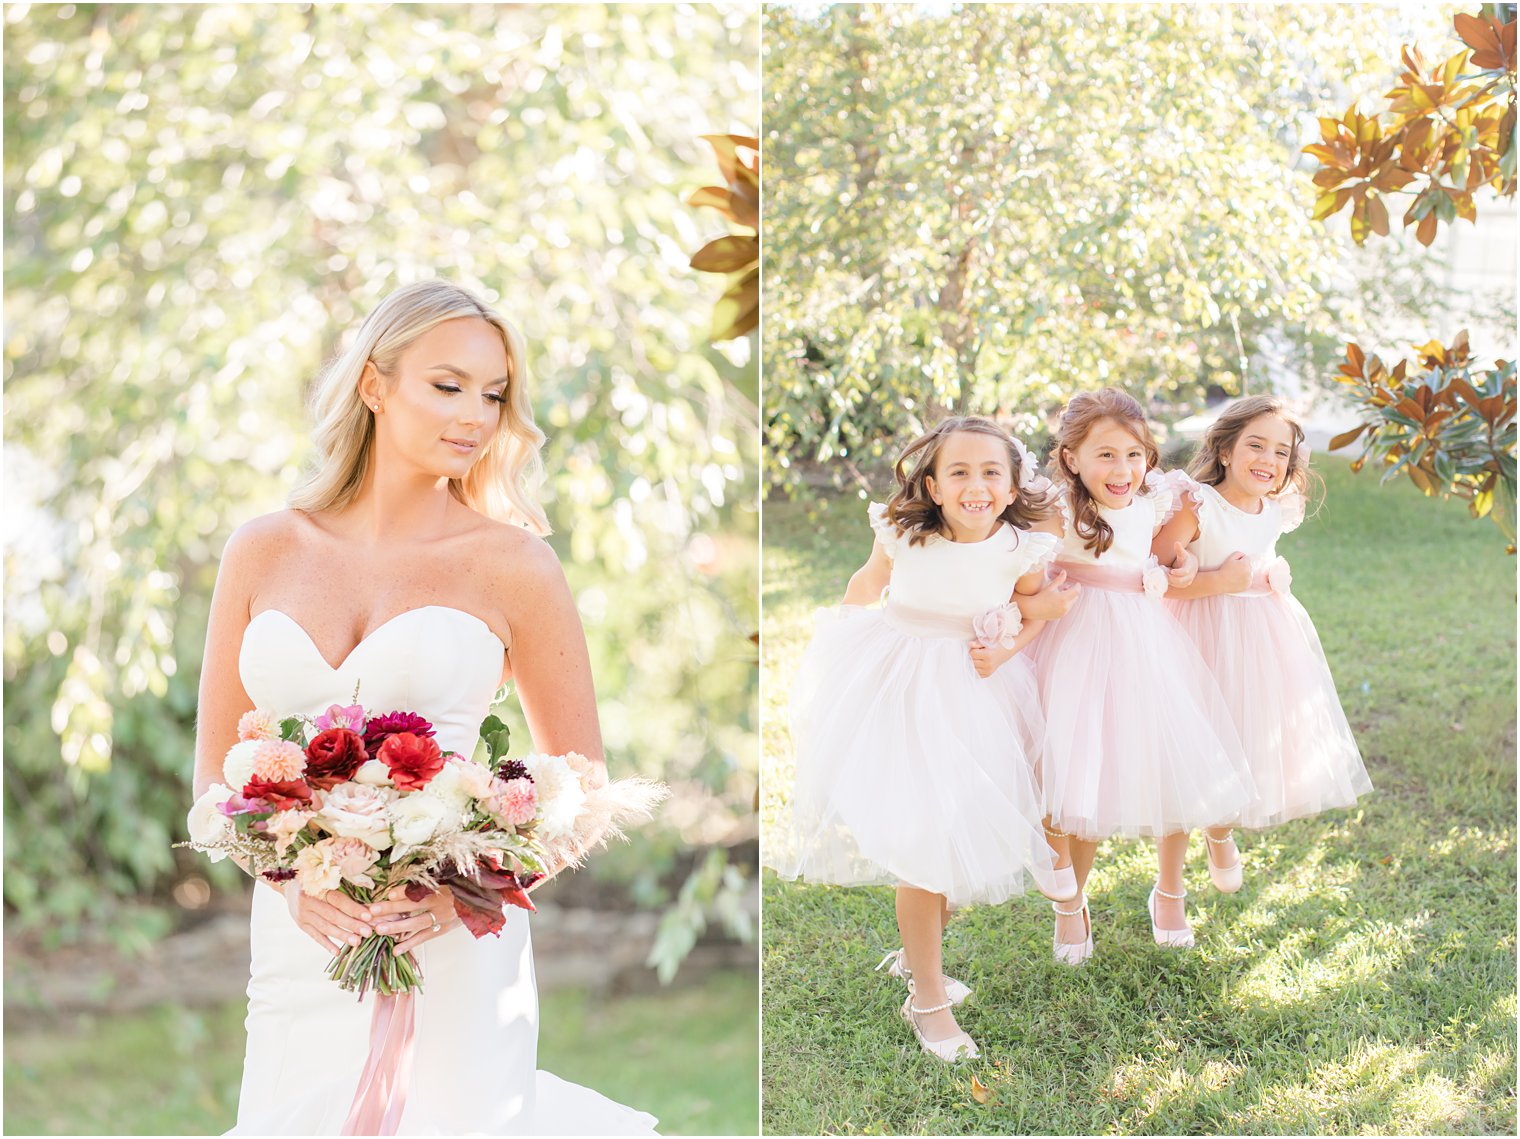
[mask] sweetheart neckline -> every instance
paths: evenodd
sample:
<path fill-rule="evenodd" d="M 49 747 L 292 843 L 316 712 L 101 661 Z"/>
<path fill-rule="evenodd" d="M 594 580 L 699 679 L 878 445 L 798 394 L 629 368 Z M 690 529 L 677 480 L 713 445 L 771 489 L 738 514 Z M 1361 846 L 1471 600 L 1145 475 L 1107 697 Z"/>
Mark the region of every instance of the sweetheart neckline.
<path fill-rule="evenodd" d="M 404 617 L 429 610 L 440 610 L 457 614 L 476 623 L 506 651 L 506 645 L 484 620 L 473 614 L 455 607 L 443 605 L 424 605 L 401 611 L 381 623 L 360 639 L 337 666 L 332 665 L 322 653 L 306 628 L 295 618 L 287 612 L 277 607 L 270 607 L 252 615 L 249 620 L 249 627 L 261 617 L 273 613 L 283 617 L 302 634 L 318 659 L 333 673 L 341 673 L 364 645 L 389 626 Z"/>

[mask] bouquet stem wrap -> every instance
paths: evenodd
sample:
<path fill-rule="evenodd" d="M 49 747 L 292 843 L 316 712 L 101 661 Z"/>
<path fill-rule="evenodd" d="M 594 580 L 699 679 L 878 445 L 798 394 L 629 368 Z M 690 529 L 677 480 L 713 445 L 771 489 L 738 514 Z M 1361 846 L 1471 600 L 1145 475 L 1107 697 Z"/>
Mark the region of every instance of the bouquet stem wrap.
<path fill-rule="evenodd" d="M 341 1134 L 346 1135 L 396 1135 L 405 1106 L 410 1081 L 415 1023 L 414 995 L 409 992 L 387 995 L 377 994 L 372 1019 L 369 1055 Z"/>

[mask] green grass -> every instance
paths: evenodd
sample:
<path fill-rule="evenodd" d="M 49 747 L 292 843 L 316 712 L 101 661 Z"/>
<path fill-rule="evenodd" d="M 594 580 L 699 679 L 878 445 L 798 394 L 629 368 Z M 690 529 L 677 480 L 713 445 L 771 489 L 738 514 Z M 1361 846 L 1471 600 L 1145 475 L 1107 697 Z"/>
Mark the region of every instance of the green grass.
<path fill-rule="evenodd" d="M 1143 908 L 1155 861 L 1147 843 L 1104 843 L 1090 884 L 1096 956 L 1075 972 L 1052 962 L 1050 909 L 1037 897 L 958 913 L 947 932 L 946 970 L 976 989 L 961 1021 L 979 1042 L 983 1059 L 951 1069 L 919 1053 L 896 1012 L 904 989 L 870 968 L 897 943 L 890 890 L 799 886 L 765 875 L 763 976 L 764 1126 L 767 1133 L 1050 1134 L 1514 1134 L 1516 1062 L 1515 693 L 1515 565 L 1491 523 L 1471 521 L 1460 503 L 1424 499 L 1406 481 L 1384 487 L 1326 460 L 1327 506 L 1279 547 L 1294 565 L 1294 590 L 1315 620 L 1376 790 L 1357 807 L 1241 838 L 1248 872 L 1244 890 L 1230 898 L 1211 891 L 1195 840 L 1188 881 L 1198 948 L 1182 954 L 1153 946 Z M 768 503 L 765 514 L 765 821 L 781 810 L 791 772 L 783 703 L 816 606 L 835 603 L 870 547 L 863 502 L 840 496 L 815 509 Z M 972 1097 L 973 1074 L 992 1094 L 986 1105 Z"/>
<path fill-rule="evenodd" d="M 48 1026 L 7 1026 L 5 1056 L 5 1134 L 219 1134 L 234 1124 L 244 1045 L 244 1004 L 240 1000 L 200 1011 L 163 1006 L 139 1014 L 73 1017 Z M 750 974 L 717 974 L 695 986 L 604 1000 L 571 989 L 542 995 L 539 1066 L 657 1116 L 663 1134 L 756 1134 L 758 1044 L 754 979 Z"/>

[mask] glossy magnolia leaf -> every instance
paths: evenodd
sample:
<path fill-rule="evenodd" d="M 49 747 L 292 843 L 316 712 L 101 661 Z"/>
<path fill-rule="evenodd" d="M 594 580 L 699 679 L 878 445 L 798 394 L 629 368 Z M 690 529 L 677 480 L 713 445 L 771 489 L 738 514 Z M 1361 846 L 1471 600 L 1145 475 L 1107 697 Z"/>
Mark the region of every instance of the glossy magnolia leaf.
<path fill-rule="evenodd" d="M 1335 451 L 1350 444 L 1367 431 L 1369 425 L 1362 424 L 1351 430 L 1338 435 L 1332 438 L 1327 445 L 1328 450 Z"/>
<path fill-rule="evenodd" d="M 693 254 L 689 264 L 699 271 L 726 273 L 744 269 L 757 263 L 759 258 L 759 244 L 756 238 L 731 235 L 715 239 Z"/>
<path fill-rule="evenodd" d="M 714 307 L 710 340 L 717 341 L 735 339 L 748 333 L 758 326 L 760 300 L 759 269 L 755 268 L 747 272 L 726 291 Z"/>
<path fill-rule="evenodd" d="M 727 189 L 718 187 L 703 187 L 686 196 L 686 204 L 696 207 L 710 207 L 718 210 L 731 220 L 735 220 L 732 206 L 733 196 Z"/>

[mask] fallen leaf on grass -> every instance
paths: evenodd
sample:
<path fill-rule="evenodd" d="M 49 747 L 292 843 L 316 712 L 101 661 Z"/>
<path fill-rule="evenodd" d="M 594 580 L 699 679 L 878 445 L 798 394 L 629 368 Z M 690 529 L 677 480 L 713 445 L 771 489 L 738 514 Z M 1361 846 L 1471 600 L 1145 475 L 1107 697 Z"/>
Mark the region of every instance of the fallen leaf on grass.
<path fill-rule="evenodd" d="M 994 1095 L 974 1074 L 971 1078 L 971 1093 L 974 1100 L 981 1104 L 988 1104 L 994 1101 Z"/>

